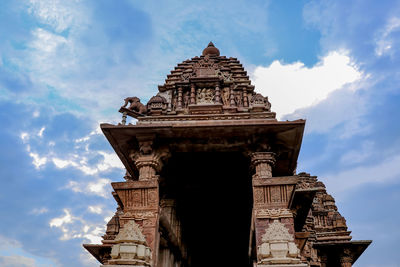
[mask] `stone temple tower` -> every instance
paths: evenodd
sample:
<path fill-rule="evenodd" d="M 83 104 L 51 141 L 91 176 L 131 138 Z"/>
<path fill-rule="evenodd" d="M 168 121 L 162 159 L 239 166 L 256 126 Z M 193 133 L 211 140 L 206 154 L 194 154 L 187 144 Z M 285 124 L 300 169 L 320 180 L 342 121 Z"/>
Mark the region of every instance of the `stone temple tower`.
<path fill-rule="evenodd" d="M 236 58 L 220 56 L 220 52 L 211 42 L 200 55 L 178 64 L 171 72 L 163 85 L 158 86 L 158 93 L 144 105 L 138 97 L 128 97 L 119 111 L 123 114 L 119 125 L 102 124 L 101 129 L 126 168 L 125 182 L 112 182 L 114 200 L 118 206 L 114 216 L 108 223 L 102 244 L 84 244 L 85 248 L 105 267 L 139 266 L 168 267 L 256 266 L 295 267 L 315 266 L 326 267 L 350 267 L 372 241 L 353 241 L 344 219 L 338 211 L 333 197 L 327 193 L 325 186 L 316 177 L 306 173 L 296 173 L 297 160 L 302 140 L 305 120 L 277 121 L 267 97 L 257 93 L 242 65 Z M 137 119 L 135 124 L 127 123 L 128 116 Z"/>

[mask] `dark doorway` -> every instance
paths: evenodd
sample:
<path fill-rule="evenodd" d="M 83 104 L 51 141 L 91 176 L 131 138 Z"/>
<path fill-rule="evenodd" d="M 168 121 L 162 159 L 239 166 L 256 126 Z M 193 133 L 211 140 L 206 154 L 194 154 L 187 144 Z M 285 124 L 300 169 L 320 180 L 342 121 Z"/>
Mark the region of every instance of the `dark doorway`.
<path fill-rule="evenodd" d="M 240 153 L 233 153 L 217 152 L 215 153 L 174 153 L 165 169 L 163 186 L 160 193 L 176 199 L 177 203 L 177 211 L 182 223 L 182 236 L 187 246 L 189 267 L 217 266 L 251 266 L 248 255 L 252 202 L 252 195 L 251 178 L 249 174 L 249 160 Z"/>

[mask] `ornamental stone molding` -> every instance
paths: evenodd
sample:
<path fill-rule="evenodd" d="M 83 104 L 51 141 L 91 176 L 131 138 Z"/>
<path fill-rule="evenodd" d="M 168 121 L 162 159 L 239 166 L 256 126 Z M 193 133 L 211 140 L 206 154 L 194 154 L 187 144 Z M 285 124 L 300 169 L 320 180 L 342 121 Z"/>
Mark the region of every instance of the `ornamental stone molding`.
<path fill-rule="evenodd" d="M 255 209 L 255 214 L 256 218 L 267 218 L 272 219 L 287 218 L 291 218 L 293 217 L 293 213 L 288 209 L 257 209 L 256 211 Z"/>
<path fill-rule="evenodd" d="M 258 262 L 259 266 L 267 265 L 275 265 L 280 266 L 283 264 L 290 264 L 290 266 L 308 266 L 306 265 L 300 264 L 299 250 L 295 244 L 293 235 L 291 235 L 285 225 L 276 218 L 268 227 L 262 237 L 262 243 L 258 249 Z"/>
<path fill-rule="evenodd" d="M 111 260 L 108 261 L 108 264 L 102 265 L 105 267 L 116 266 L 133 265 L 137 267 L 142 266 L 150 266 L 151 255 L 151 251 L 147 244 L 145 237 L 142 232 L 138 224 L 133 220 L 129 220 L 124 226 L 117 235 L 115 239 L 115 243 L 112 247 L 111 252 Z"/>

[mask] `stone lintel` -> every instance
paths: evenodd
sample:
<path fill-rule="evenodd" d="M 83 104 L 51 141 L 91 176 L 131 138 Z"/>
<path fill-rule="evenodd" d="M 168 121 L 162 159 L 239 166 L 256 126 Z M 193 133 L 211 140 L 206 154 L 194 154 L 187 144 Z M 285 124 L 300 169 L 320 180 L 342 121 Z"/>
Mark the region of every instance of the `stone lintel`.
<path fill-rule="evenodd" d="M 199 104 L 197 105 L 190 105 L 188 106 L 190 114 L 220 114 L 223 112 L 222 105 L 223 104 L 202 104 L 204 105 Z"/>
<path fill-rule="evenodd" d="M 274 185 L 296 185 L 296 184 L 298 180 L 298 176 L 281 176 L 279 177 L 272 177 L 267 179 L 261 178 L 257 178 L 253 179 L 253 186 L 257 186 Z"/>
<path fill-rule="evenodd" d="M 156 180 L 148 180 L 144 181 L 138 181 L 118 182 L 112 182 L 111 184 L 114 190 L 118 190 L 144 188 L 157 188 L 158 186 L 158 181 Z"/>

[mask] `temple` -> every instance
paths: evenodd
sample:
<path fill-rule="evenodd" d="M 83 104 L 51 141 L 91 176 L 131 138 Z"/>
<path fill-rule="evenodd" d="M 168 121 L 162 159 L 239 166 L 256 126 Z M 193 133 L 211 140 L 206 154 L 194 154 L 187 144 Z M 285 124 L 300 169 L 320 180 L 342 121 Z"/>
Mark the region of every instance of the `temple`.
<path fill-rule="evenodd" d="M 105 267 L 139 266 L 168 267 L 256 266 L 297 267 L 313 266 L 326 267 L 351 267 L 372 241 L 353 241 L 344 219 L 338 211 L 333 197 L 328 194 L 323 183 L 308 173 L 295 173 L 306 120 L 278 121 L 267 97 L 257 93 L 241 63 L 236 58 L 220 56 L 220 52 L 211 42 L 200 55 L 178 64 L 167 77 L 164 85 L 158 86 L 158 93 L 144 105 L 138 97 L 128 97 L 119 111 L 122 115 L 122 121 L 119 125 L 101 124 L 102 131 L 126 168 L 125 182 L 112 182 L 113 196 L 117 205 L 116 213 L 109 222 L 101 244 L 84 244 L 85 248 Z M 127 120 L 136 121 L 132 125 Z"/>

